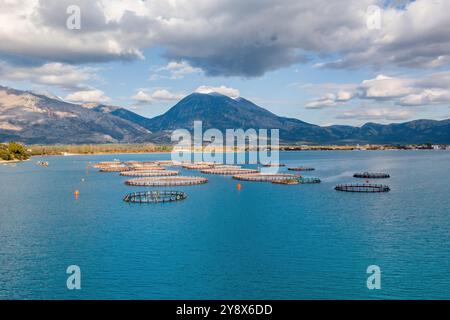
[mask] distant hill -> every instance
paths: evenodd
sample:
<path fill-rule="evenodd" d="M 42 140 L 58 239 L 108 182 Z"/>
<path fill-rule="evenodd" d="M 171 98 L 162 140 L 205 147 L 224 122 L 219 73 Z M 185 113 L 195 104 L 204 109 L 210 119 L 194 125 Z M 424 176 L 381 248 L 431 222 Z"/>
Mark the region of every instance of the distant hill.
<path fill-rule="evenodd" d="M 180 128 L 192 129 L 195 120 L 201 120 L 205 130 L 209 128 L 216 128 L 224 132 L 226 129 L 241 128 L 246 130 L 250 128 L 259 129 L 280 129 L 280 138 L 286 141 L 314 141 L 319 142 L 326 141 L 329 137 L 329 133 L 318 126 L 307 123 L 300 120 L 280 117 L 257 105 L 243 98 L 233 99 L 223 95 L 215 93 L 206 94 L 194 93 L 184 98 L 168 111 L 162 115 L 152 118 L 149 122 L 145 124 L 145 127 L 153 132 L 158 132 L 169 131 Z"/>
<path fill-rule="evenodd" d="M 384 125 L 372 123 L 367 123 L 361 127 L 343 126 L 338 125 L 322 127 L 296 119 L 278 116 L 244 98 L 232 98 L 216 93 L 203 94 L 194 93 L 185 97 L 164 114 L 150 119 L 139 115 L 127 109 L 108 105 L 82 105 L 68 103 L 51 97 L 23 91 L 0 87 L 0 142 L 14 140 L 30 144 L 53 144 L 110 143 L 137 143 L 141 142 L 170 143 L 171 130 L 182 128 L 192 129 L 195 120 L 202 120 L 204 129 L 215 128 L 222 130 L 239 128 L 246 129 L 279 129 L 281 142 L 308 144 L 343 144 L 366 143 L 393 144 L 424 143 L 428 142 L 450 144 L 450 120 L 437 121 L 433 120 L 417 120 L 404 123 Z"/>
<path fill-rule="evenodd" d="M 150 134 L 148 130 L 134 123 L 108 113 L 103 113 L 42 95 L 29 92 L 0 87 L 0 141 L 18 141 L 30 144 L 53 144 L 64 143 L 68 144 L 91 143 L 134 142 L 148 141 Z"/>
<path fill-rule="evenodd" d="M 434 120 L 421 120 L 416 120 L 403 123 L 385 125 L 373 123 L 367 123 L 361 127 L 341 126 L 335 126 L 327 127 L 334 136 L 342 142 L 349 143 L 364 143 L 387 144 L 410 144 L 414 143 L 418 144 L 425 143 L 450 144 L 450 119 L 440 121 Z"/>
<path fill-rule="evenodd" d="M 334 126 L 322 127 L 292 118 L 280 117 L 243 98 L 234 99 L 217 93 L 206 94 L 194 93 L 184 98 L 164 114 L 150 119 L 145 118 L 125 109 L 116 109 L 112 114 L 137 123 L 151 131 L 155 136 L 164 137 L 166 142 L 170 137 L 170 133 L 163 136 L 163 132 L 181 128 L 192 129 L 194 120 L 202 120 L 204 129 L 215 128 L 224 131 L 229 128 L 240 128 L 244 129 L 253 128 L 278 128 L 280 132 L 280 139 L 284 142 L 294 143 L 317 144 L 374 143 L 389 144 L 424 143 L 430 142 L 437 143 L 450 143 L 450 120 L 437 121 L 433 120 L 417 120 L 404 123 L 387 125 L 368 123 L 361 127 L 343 126 Z"/>

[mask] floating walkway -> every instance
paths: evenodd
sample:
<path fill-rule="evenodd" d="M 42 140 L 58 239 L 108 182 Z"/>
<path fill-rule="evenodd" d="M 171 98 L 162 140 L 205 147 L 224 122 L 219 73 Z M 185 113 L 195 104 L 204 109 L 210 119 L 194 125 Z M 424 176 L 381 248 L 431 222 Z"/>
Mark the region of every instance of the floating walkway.
<path fill-rule="evenodd" d="M 230 168 L 216 168 L 212 169 L 205 169 L 200 171 L 205 174 L 225 175 L 229 175 L 248 174 L 254 174 L 259 172 L 258 170 L 250 169 L 234 168 L 236 169 Z"/>
<path fill-rule="evenodd" d="M 197 185 L 207 183 L 209 179 L 202 177 L 194 177 L 188 176 L 184 177 L 180 176 L 178 177 L 163 177 L 143 178 L 133 179 L 125 181 L 125 185 L 136 186 L 182 186 Z"/>
<path fill-rule="evenodd" d="M 148 191 L 144 192 L 140 192 L 130 193 L 126 195 L 123 199 L 123 201 L 131 203 L 158 203 L 173 202 L 183 200 L 187 198 L 187 194 L 183 192 L 177 191 Z"/>
<path fill-rule="evenodd" d="M 136 170 L 132 171 L 125 171 L 120 173 L 121 176 L 136 177 L 149 177 L 168 176 L 175 176 L 179 174 L 179 172 L 178 171 L 168 170 Z"/>
<path fill-rule="evenodd" d="M 314 171 L 315 169 L 316 168 L 308 167 L 289 167 L 288 170 L 293 171 Z"/>
<path fill-rule="evenodd" d="M 390 190 L 389 186 L 377 184 L 340 184 L 335 187 L 335 190 L 340 191 L 349 192 L 370 193 L 389 192 Z"/>
<path fill-rule="evenodd" d="M 360 173 L 356 173 L 352 176 L 356 178 L 374 179 L 381 179 L 390 178 L 390 175 L 385 173 L 375 173 L 364 172 Z"/>
<path fill-rule="evenodd" d="M 266 174 L 256 173 L 254 174 L 241 174 L 235 175 L 234 174 L 233 179 L 246 181 L 259 182 L 267 182 L 280 181 L 285 180 L 300 179 L 301 176 L 297 175 L 289 174 Z"/>

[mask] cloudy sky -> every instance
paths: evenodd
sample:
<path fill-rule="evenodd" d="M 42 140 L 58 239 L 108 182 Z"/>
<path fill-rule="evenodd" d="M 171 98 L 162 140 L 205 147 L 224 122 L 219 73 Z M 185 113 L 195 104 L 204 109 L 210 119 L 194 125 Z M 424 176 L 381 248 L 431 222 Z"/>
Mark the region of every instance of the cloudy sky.
<path fill-rule="evenodd" d="M 439 119 L 450 118 L 450 0 L 387 1 L 365 0 L 150 0 L 0 0 L 0 85 L 56 95 L 66 100 L 79 103 L 92 102 L 124 106 L 144 116 L 155 116 L 165 111 L 184 96 L 194 91 L 203 92 L 217 91 L 233 97 L 242 96 L 280 115 L 299 118 L 317 124 L 347 124 L 358 125 L 370 121 L 388 123 L 423 118 Z"/>

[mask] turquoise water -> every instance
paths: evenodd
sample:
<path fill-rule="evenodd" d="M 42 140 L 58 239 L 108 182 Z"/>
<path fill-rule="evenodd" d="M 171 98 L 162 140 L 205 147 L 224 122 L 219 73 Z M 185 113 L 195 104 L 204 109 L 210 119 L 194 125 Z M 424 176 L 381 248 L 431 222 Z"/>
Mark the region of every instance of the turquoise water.
<path fill-rule="evenodd" d="M 123 185 L 125 178 L 113 173 L 85 172 L 88 162 L 112 160 L 140 160 L 169 159 L 170 154 L 55 157 L 45 158 L 51 165 L 47 168 L 39 167 L 34 163 L 44 158 L 35 158 L 28 162 L 0 167 L 0 298 L 39 299 L 272 299 L 387 299 L 450 298 L 450 153 L 445 151 L 318 151 L 281 153 L 282 162 L 290 166 L 311 166 L 317 169 L 304 175 L 322 178 L 322 184 L 289 186 L 264 183 L 241 182 L 243 189 L 237 190 L 235 181 L 228 177 L 209 176 L 209 184 L 174 189 L 188 192 L 188 198 L 182 202 L 152 205 L 127 204 L 121 201 L 125 193 L 145 189 Z M 387 171 L 392 177 L 382 181 L 391 187 L 391 193 L 375 194 L 357 194 L 336 192 L 333 187 L 338 183 L 362 181 L 352 178 L 353 172 L 366 171 Z M 66 287 L 66 267 L 73 264 L 81 266 L 81 290 L 69 291 Z M 366 286 L 366 267 L 374 264 L 381 267 L 381 290 L 368 290 Z M 80 190 L 79 200 L 75 200 L 73 193 L 76 189 Z M 186 175 L 199 175 L 194 170 Z"/>

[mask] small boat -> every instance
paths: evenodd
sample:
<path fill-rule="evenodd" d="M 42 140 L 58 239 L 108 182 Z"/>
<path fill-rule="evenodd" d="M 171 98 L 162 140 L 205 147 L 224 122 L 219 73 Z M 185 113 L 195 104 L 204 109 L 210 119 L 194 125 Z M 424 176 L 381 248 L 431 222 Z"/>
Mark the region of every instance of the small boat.
<path fill-rule="evenodd" d="M 48 167 L 49 165 L 50 164 L 46 161 L 39 161 L 38 160 L 37 165 L 44 167 Z"/>

